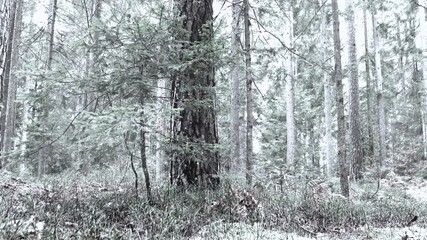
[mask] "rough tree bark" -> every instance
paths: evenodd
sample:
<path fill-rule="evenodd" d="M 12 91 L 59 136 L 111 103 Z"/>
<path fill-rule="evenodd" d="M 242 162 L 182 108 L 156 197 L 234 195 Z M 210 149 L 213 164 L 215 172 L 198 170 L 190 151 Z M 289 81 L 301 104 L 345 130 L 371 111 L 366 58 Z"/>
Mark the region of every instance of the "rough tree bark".
<path fill-rule="evenodd" d="M 2 46 L 5 50 L 5 60 L 2 64 L 3 71 L 1 75 L 1 93 L 0 99 L 2 103 L 0 119 L 0 153 L 2 156 L 1 167 L 6 167 L 11 148 L 11 143 L 14 129 L 13 122 L 15 111 L 14 103 L 16 92 L 16 80 L 12 72 L 15 68 L 14 64 L 16 64 L 18 47 L 17 45 L 18 41 L 16 34 L 20 32 L 16 17 L 20 18 L 17 13 L 18 6 L 22 5 L 22 1 L 13 1 L 9 9 L 8 31 L 6 41 L 3 41 Z"/>
<path fill-rule="evenodd" d="M 423 133 L 424 135 L 424 159 L 427 159 L 427 137 L 426 128 L 427 130 L 425 116 L 427 116 L 427 21 L 426 17 L 427 13 L 427 9 L 420 7 L 419 10 L 419 16 L 420 26 L 419 28 L 421 32 L 419 33 L 421 36 L 422 61 L 423 80 L 424 88 L 424 112 L 425 110 L 424 117 L 424 124 L 423 129 L 424 129 Z M 427 6 L 427 1 L 424 1 L 422 5 Z"/>
<path fill-rule="evenodd" d="M 334 48 L 335 70 L 335 82 L 336 92 L 337 112 L 338 134 L 337 140 L 338 158 L 340 169 L 340 178 L 341 194 L 348 198 L 349 196 L 348 167 L 346 159 L 345 144 L 345 125 L 344 104 L 344 100 L 342 78 L 341 51 L 341 43 L 339 31 L 339 22 L 338 7 L 337 0 L 332 0 L 333 29 L 334 41 Z"/>
<path fill-rule="evenodd" d="M 244 17 L 245 39 L 245 63 L 246 69 L 245 73 L 246 83 L 246 98 L 247 102 L 246 111 L 247 118 L 246 146 L 247 147 L 246 154 L 246 181 L 248 185 L 252 185 L 253 165 L 253 101 L 252 82 L 251 55 L 250 23 L 249 16 L 249 10 L 250 6 L 249 4 L 249 0 L 243 0 L 244 13 Z"/>
<path fill-rule="evenodd" d="M 385 114 L 383 94 L 383 79 L 382 72 L 380 51 L 379 42 L 379 36 L 377 30 L 377 24 L 375 16 L 376 12 L 375 6 L 373 6 L 372 12 L 372 19 L 373 33 L 374 43 L 376 78 L 376 84 L 377 82 L 376 91 L 377 101 L 378 115 L 379 119 L 378 120 L 379 126 L 378 131 L 379 129 L 378 137 L 379 135 L 379 157 L 378 161 L 379 167 L 381 167 L 386 157 L 386 133 L 385 118 Z"/>
<path fill-rule="evenodd" d="M 18 65 L 19 51 L 21 38 L 22 26 L 22 15 L 23 1 L 19 0 L 17 2 L 15 20 L 14 33 L 12 46 L 13 46 L 12 52 L 12 56 L 10 72 L 10 82 L 8 98 L 8 103 L 6 123 L 7 126 L 5 130 L 4 139 L 5 139 L 3 148 L 6 153 L 11 152 L 13 143 L 12 141 L 15 131 L 16 109 L 16 98 L 17 84 L 18 80 L 16 74 L 16 72 L 19 66 Z"/>
<path fill-rule="evenodd" d="M 350 124 L 350 139 L 351 161 L 354 176 L 356 180 L 362 179 L 363 161 L 362 136 L 361 133 L 361 125 L 359 109 L 359 95 L 358 72 L 358 62 L 356 50 L 355 32 L 354 17 L 354 5 L 353 0 L 347 0 L 347 22 L 349 31 L 348 32 L 348 39 L 349 73 L 349 86 L 350 106 L 349 110 Z"/>
<path fill-rule="evenodd" d="M 172 80 L 172 93 L 173 99 L 172 106 L 178 114 L 173 119 L 173 140 L 178 150 L 174 152 L 171 169 L 172 173 L 171 180 L 179 185 L 184 183 L 195 184 L 203 183 L 212 187 L 218 187 L 220 180 L 218 176 L 219 170 L 219 154 L 216 148 L 218 141 L 217 127 L 215 109 L 215 91 L 213 53 L 211 47 L 213 36 L 213 17 L 212 0 L 176 0 L 177 8 L 183 21 L 182 26 L 184 30 L 178 33 L 177 40 L 183 42 L 180 53 L 180 61 L 184 69 L 175 75 Z"/>
<path fill-rule="evenodd" d="M 226 172 L 230 172 L 230 168 L 233 168 L 233 165 L 238 166 L 240 163 L 240 130 L 239 113 L 240 105 L 239 107 L 240 91 L 240 73 L 239 64 L 240 56 L 239 52 L 240 48 L 240 38 L 241 34 L 240 23 L 240 17 L 241 11 L 240 0 L 233 0 L 232 5 L 232 24 L 231 47 L 231 51 L 233 59 L 234 60 L 231 66 L 231 96 L 230 119 L 231 126 L 230 129 L 232 146 L 231 161 L 225 165 Z"/>

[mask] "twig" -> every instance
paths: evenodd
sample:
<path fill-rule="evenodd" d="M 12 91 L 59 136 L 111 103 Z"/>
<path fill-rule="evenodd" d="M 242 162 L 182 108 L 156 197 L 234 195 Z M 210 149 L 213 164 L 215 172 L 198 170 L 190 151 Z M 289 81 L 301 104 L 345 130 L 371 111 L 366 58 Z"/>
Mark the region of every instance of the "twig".
<path fill-rule="evenodd" d="M 378 177 L 377 184 L 377 188 L 375 192 L 372 196 L 369 197 L 369 199 L 371 199 L 376 196 L 376 195 L 379 191 L 380 185 L 380 177 Z"/>
<path fill-rule="evenodd" d="M 47 147 L 58 141 L 61 137 L 65 135 L 65 134 L 72 126 L 74 122 L 83 112 L 85 110 L 95 101 L 96 101 L 101 97 L 105 94 L 103 94 L 99 96 L 91 101 L 82 108 L 73 118 L 68 124 L 68 125 L 61 134 L 51 141 L 47 143 L 45 142 L 42 143 L 37 146 L 38 147 L 33 148 L 33 150 L 29 151 L 28 156 L 29 156 L 33 155 L 37 153 L 42 149 Z M 11 156 L 12 155 L 10 151 L 9 153 L 2 154 L 2 156 L 0 156 L 0 159 Z M 12 151 L 16 153 L 21 153 L 25 151 L 26 150 L 20 150 L 18 151 Z M 5 168 L 6 168 L 13 163 L 8 163 L 7 167 L 6 165 Z"/>
<path fill-rule="evenodd" d="M 83 111 L 87 109 L 87 107 L 104 95 L 106 94 L 103 94 L 94 99 L 84 106 L 84 108 L 77 113 L 69 123 L 68 125 L 62 133 L 53 140 L 46 144 L 44 143 L 40 144 L 37 148 L 29 153 L 29 157 L 30 156 L 38 152 L 42 149 L 47 147 L 58 141 L 71 127 L 73 123 L 83 112 Z M 44 144 L 46 145 L 43 145 Z"/>
<path fill-rule="evenodd" d="M 133 154 L 130 150 L 128 146 L 127 140 L 128 138 L 128 133 L 127 131 L 124 135 L 124 141 L 125 147 L 128 152 L 130 156 L 131 167 L 135 177 L 135 191 L 137 199 L 139 195 L 138 192 L 138 174 L 135 167 L 133 159 L 134 155 Z"/>

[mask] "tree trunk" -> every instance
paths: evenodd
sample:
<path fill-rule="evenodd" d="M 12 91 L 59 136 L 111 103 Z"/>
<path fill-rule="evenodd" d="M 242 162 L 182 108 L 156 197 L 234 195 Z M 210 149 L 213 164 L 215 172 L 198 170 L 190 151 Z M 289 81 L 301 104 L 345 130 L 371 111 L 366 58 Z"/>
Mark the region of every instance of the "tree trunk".
<path fill-rule="evenodd" d="M 167 97 L 165 92 L 166 86 L 166 79 L 159 79 L 157 82 L 157 97 L 158 95 L 157 103 L 158 115 L 156 120 L 157 128 L 155 148 L 156 148 L 156 183 L 160 185 L 162 182 L 164 177 L 165 167 L 164 151 L 161 144 L 163 141 L 163 135 L 166 131 L 166 124 L 165 117 L 163 109 L 165 108 L 165 104 L 163 99 Z"/>
<path fill-rule="evenodd" d="M 369 41 L 367 27 L 367 21 L 366 8 L 363 9 L 364 29 L 365 53 L 365 64 L 366 78 L 367 104 L 367 117 L 368 139 L 368 151 L 366 155 L 372 157 L 374 154 L 374 145 L 373 128 L 374 122 L 373 124 L 371 113 L 372 115 L 372 105 L 371 101 L 372 97 L 371 83 L 370 72 L 370 66 L 369 59 L 370 61 L 369 52 Z"/>
<path fill-rule="evenodd" d="M 212 45 L 213 36 L 213 17 L 212 0 L 177 0 L 177 7 L 183 20 L 182 24 L 187 33 L 183 34 L 183 30 L 178 33 L 177 40 L 182 42 L 180 57 L 181 64 L 186 65 L 185 69 L 181 71 L 173 77 L 172 84 L 173 107 L 176 111 L 178 116 L 173 119 L 173 138 L 178 150 L 174 152 L 172 166 L 172 180 L 182 185 L 185 181 L 190 184 L 197 184 L 201 182 L 215 188 L 219 185 L 219 154 L 216 148 L 218 141 L 215 102 L 215 91 L 213 54 L 210 48 L 201 48 L 200 46 Z"/>
<path fill-rule="evenodd" d="M 295 77 L 295 57 L 292 52 L 288 52 L 289 56 L 288 54 L 286 61 L 286 79 L 285 89 L 286 101 L 286 118 L 287 140 L 287 148 L 286 159 L 290 172 L 294 174 L 295 166 L 296 139 L 296 134 L 294 114 L 294 103 L 293 88 L 293 84 Z M 293 7 L 289 4 L 287 13 L 289 21 L 286 31 L 286 37 L 285 41 L 289 48 L 293 49 L 293 41 L 294 36 L 293 23 Z"/>
<path fill-rule="evenodd" d="M 333 164 L 333 160 L 332 156 L 333 152 L 333 148 L 332 127 L 332 95 L 331 91 L 330 78 L 326 71 L 325 73 L 324 71 L 324 85 L 325 97 L 324 95 L 325 107 L 324 111 L 325 113 L 325 130 L 326 152 L 325 156 L 326 168 L 326 175 L 327 175 L 329 179 L 333 177 L 334 173 Z"/>
<path fill-rule="evenodd" d="M 253 107 L 252 77 L 251 60 L 251 46 L 250 31 L 249 8 L 249 0 L 243 0 L 244 7 L 244 15 L 245 37 L 245 58 L 246 72 L 245 70 L 246 86 L 247 90 L 246 95 L 247 105 L 246 110 L 247 118 L 247 122 L 246 143 L 246 148 L 247 146 L 246 155 L 246 181 L 249 186 L 252 185 L 253 169 Z"/>
<path fill-rule="evenodd" d="M 332 155 L 334 151 L 333 143 L 332 130 L 332 98 L 331 79 L 327 71 L 323 71 L 324 93 L 324 109 L 325 119 L 324 123 L 325 127 L 325 159 L 326 171 L 326 175 L 330 180 L 334 176 L 333 161 L 333 157 Z M 323 55 L 326 56 L 328 55 L 328 48 L 330 45 L 330 41 L 327 30 L 327 27 L 330 23 L 327 17 L 325 17 L 322 25 L 323 47 Z M 325 64 L 329 61 L 325 56 L 323 60 Z M 324 14 L 326 15 L 326 10 Z"/>
<path fill-rule="evenodd" d="M 375 17 L 376 11 L 374 5 L 372 12 L 372 21 L 374 42 L 375 60 L 376 78 L 377 86 L 376 91 L 378 112 L 379 132 L 378 134 L 379 138 L 379 158 L 378 163 L 381 168 L 386 156 L 386 133 L 385 118 L 385 114 L 383 94 L 383 81 L 382 72 L 380 51 L 379 42 L 379 38 L 377 30 L 377 23 Z"/>
<path fill-rule="evenodd" d="M 23 2 L 22 0 L 18 0 L 17 3 L 16 9 L 15 24 L 13 41 L 12 58 L 11 67 L 9 92 L 8 97 L 9 97 L 8 102 L 7 117 L 6 122 L 7 128 L 5 129 L 5 133 L 4 152 L 10 152 L 12 149 L 12 139 L 14 135 L 15 131 L 16 109 L 15 103 L 16 99 L 17 84 L 18 80 L 16 75 L 16 71 L 18 70 L 19 47 L 20 47 L 22 27 L 22 14 Z"/>
<path fill-rule="evenodd" d="M 30 122 L 30 118 L 29 114 L 30 110 L 30 106 L 27 100 L 24 100 L 23 104 L 22 123 L 21 142 L 20 151 L 21 149 L 21 157 L 22 159 L 25 155 L 27 149 L 28 135 L 28 129 L 27 129 Z M 26 97 L 30 92 L 30 84 L 31 84 L 29 79 L 25 78 L 24 80 L 25 84 L 25 88 L 24 86 Z"/>
<path fill-rule="evenodd" d="M 52 15 L 50 27 L 49 42 L 48 58 L 47 63 L 47 69 L 50 70 L 51 70 L 51 68 L 53 57 L 54 37 L 55 31 L 56 18 L 57 12 L 57 1 L 59 0 L 52 0 Z"/>
<path fill-rule="evenodd" d="M 1 78 L 1 96 L 0 98 L 2 102 L 0 120 L 0 152 L 2 156 L 1 167 L 5 167 L 8 162 L 8 156 L 10 153 L 9 144 L 11 147 L 11 141 L 14 127 L 11 121 L 13 119 L 12 115 L 14 115 L 14 103 L 16 91 L 16 87 L 15 78 L 13 78 L 12 70 L 14 69 L 14 60 L 18 46 L 14 46 L 17 42 L 15 39 L 15 31 L 20 32 L 15 27 L 17 13 L 17 9 L 18 5 L 17 1 L 13 1 L 10 9 L 8 33 L 8 36 L 5 42 L 6 51 L 5 54 L 5 61 L 2 66 L 3 70 Z"/>
<path fill-rule="evenodd" d="M 362 179 L 363 161 L 362 138 L 361 131 L 361 127 L 359 109 L 359 95 L 358 72 L 358 63 L 356 51 L 355 31 L 354 20 L 354 7 L 353 0 L 347 0 L 347 12 L 348 34 L 349 68 L 349 80 L 350 112 L 350 137 L 351 155 L 354 176 L 356 180 Z"/>
<path fill-rule="evenodd" d="M 333 29 L 334 39 L 334 48 L 335 70 L 335 82 L 336 92 L 337 112 L 338 134 L 337 143 L 338 155 L 338 159 L 340 167 L 340 178 L 341 194 L 346 197 L 349 197 L 348 169 L 348 165 L 346 160 L 345 143 L 345 126 L 344 103 L 342 76 L 341 53 L 341 43 L 339 31 L 339 21 L 337 0 L 332 0 Z"/>
<path fill-rule="evenodd" d="M 240 0 L 233 0 L 232 7 L 232 20 L 231 51 L 233 59 L 233 62 L 231 66 L 231 100 L 230 117 L 231 129 L 230 127 L 232 145 L 231 162 L 225 164 L 226 172 L 229 172 L 231 167 L 240 165 L 240 131 L 239 112 L 240 106 L 239 102 L 240 96 L 240 70 L 239 68 L 240 56 L 239 52 L 240 48 L 240 37 L 241 33 L 240 24 L 240 15 L 241 11 Z"/>
<path fill-rule="evenodd" d="M 145 125 L 144 106 L 145 106 L 144 102 L 144 97 L 145 93 L 141 91 L 140 96 L 140 106 L 142 109 L 140 119 L 140 124 L 139 128 L 140 128 L 139 132 L 140 138 L 140 151 L 141 163 L 144 175 L 147 194 L 147 198 L 149 202 L 152 202 L 151 191 L 150 179 L 147 165 L 146 144 L 146 140 L 145 133 L 146 135 Z"/>
<path fill-rule="evenodd" d="M 425 123 L 426 125 L 427 107 L 427 21 L 426 17 L 427 13 L 427 9 L 423 8 L 419 8 L 420 14 L 419 12 L 420 20 L 420 28 L 419 26 L 421 38 L 422 61 L 423 80 L 424 88 L 424 107 L 425 112 L 423 116 L 424 116 L 423 126 L 424 132 L 423 130 L 424 137 L 423 135 L 424 143 L 424 159 L 427 159 L 427 140 L 426 142 L 427 137 L 426 128 Z M 427 1 L 424 1 L 425 4 L 427 4 Z"/>
<path fill-rule="evenodd" d="M 46 67 L 49 72 L 51 69 L 53 59 L 53 55 L 55 28 L 57 9 L 57 0 L 52 0 L 52 16 L 50 24 L 48 53 Z M 46 170 L 46 159 L 50 157 L 51 148 L 50 143 L 50 138 L 47 133 L 43 133 L 45 134 L 42 139 L 42 144 L 43 144 L 39 158 L 38 163 L 38 170 L 37 175 L 39 179 L 45 174 Z M 44 109 L 42 113 L 42 119 L 39 120 L 45 123 L 49 116 L 48 106 L 43 106 Z M 43 130 L 47 131 L 47 126 L 43 126 Z M 42 88 L 47 86 L 41 86 Z M 47 98 L 49 97 L 45 96 Z"/>

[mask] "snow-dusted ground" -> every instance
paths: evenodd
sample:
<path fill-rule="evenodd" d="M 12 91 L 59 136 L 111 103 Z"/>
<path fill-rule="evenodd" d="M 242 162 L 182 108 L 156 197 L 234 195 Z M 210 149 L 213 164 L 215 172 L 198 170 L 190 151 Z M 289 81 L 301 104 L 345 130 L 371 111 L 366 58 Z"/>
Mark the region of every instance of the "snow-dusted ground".
<path fill-rule="evenodd" d="M 217 222 L 204 227 L 198 234 L 189 240 L 208 240 L 213 239 L 236 240 L 338 240 L 342 239 L 351 240 L 369 239 L 384 240 L 399 240 L 403 239 L 408 240 L 427 240 L 427 229 L 416 226 L 401 228 L 361 228 L 351 233 L 337 235 L 320 233 L 313 237 L 300 236 L 294 233 L 289 233 L 265 229 L 258 225 L 250 225 L 243 223 L 227 223 Z"/>
<path fill-rule="evenodd" d="M 288 240 L 312 240 L 316 239 L 327 240 L 337 240 L 341 239 L 352 240 L 366 239 L 387 240 L 399 240 L 403 239 L 410 240 L 427 240 L 427 229 L 415 225 L 408 227 L 395 228 L 385 227 L 384 228 L 360 227 L 352 232 L 342 233 L 338 235 L 332 234 L 326 234 L 320 233 L 313 237 L 301 236 L 294 233 L 289 233 L 265 229 L 258 225 L 250 225 L 243 223 L 229 223 L 217 222 L 204 227 L 196 236 L 195 235 L 191 240 L 213 239 L 260 240 L 264 239 L 273 240 L 285 239 Z M 393 172 L 381 181 L 380 194 L 382 195 L 390 189 L 400 189 L 408 195 L 416 200 L 427 204 L 427 180 L 419 178 L 407 178 L 396 176 Z M 363 189 L 355 187 L 356 191 Z"/>
<path fill-rule="evenodd" d="M 208 240 L 212 239 L 235 240 L 259 240 L 263 239 L 274 240 L 281 240 L 285 239 L 294 240 L 313 240 L 314 238 L 305 237 L 299 236 L 293 233 L 288 233 L 284 232 L 265 229 L 258 225 L 251 225 L 244 223 L 229 223 L 217 222 L 204 227 L 196 236 L 191 238 L 191 240 Z"/>
<path fill-rule="evenodd" d="M 411 181 L 410 182 L 407 187 L 406 193 L 417 200 L 421 202 L 423 202 L 427 204 L 427 180 L 416 179 Z"/>

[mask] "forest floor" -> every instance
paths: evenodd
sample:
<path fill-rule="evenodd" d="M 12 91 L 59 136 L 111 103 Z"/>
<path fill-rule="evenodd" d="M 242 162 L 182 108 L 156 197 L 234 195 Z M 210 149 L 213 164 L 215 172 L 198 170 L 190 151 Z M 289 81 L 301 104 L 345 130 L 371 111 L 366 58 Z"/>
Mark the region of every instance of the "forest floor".
<path fill-rule="evenodd" d="M 301 179 L 288 179 L 283 193 L 267 188 L 224 187 L 215 191 L 199 189 L 179 189 L 164 187 L 153 189 L 153 201 L 148 203 L 144 192 L 135 193 L 132 175 L 127 171 L 120 172 L 119 168 L 108 168 L 84 175 L 75 171 L 47 177 L 42 181 L 29 177 L 16 178 L 13 174 L 4 171 L 0 173 L 0 239 L 189 239 L 193 240 L 206 239 L 380 239 L 427 239 L 427 181 L 423 176 L 411 177 L 399 176 L 392 171 L 385 174 L 379 183 L 375 180 L 364 180 L 358 183 L 352 183 L 350 201 L 337 194 L 331 194 L 321 185 L 301 184 Z M 337 179 L 334 180 L 332 189 L 337 187 Z M 143 185 L 140 179 L 139 185 Z"/>

